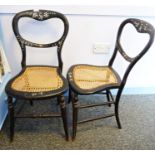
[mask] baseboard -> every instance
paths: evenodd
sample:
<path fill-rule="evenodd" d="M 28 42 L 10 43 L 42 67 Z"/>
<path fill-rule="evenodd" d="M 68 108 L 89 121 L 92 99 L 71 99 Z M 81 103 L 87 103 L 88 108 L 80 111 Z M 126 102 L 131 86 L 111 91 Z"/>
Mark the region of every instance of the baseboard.
<path fill-rule="evenodd" d="M 125 89 L 124 87 L 123 94 L 129 95 L 144 94 L 144 95 L 147 94 L 155 94 L 155 87 L 126 87 Z"/>
<path fill-rule="evenodd" d="M 143 95 L 147 94 L 145 95 L 150 94 L 155 94 L 155 87 L 125 87 L 122 94 L 125 95 L 136 95 L 138 94 L 141 95 L 139 94 Z M 116 94 L 117 91 L 113 90 L 112 93 L 115 94 Z M 68 92 L 67 91 L 64 95 L 64 96 L 68 96 Z"/>

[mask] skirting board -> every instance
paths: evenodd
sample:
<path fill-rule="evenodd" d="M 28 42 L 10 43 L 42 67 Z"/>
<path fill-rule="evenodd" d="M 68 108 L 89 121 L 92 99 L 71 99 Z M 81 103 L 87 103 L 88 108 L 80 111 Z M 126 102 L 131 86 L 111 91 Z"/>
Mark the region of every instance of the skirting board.
<path fill-rule="evenodd" d="M 128 95 L 145 94 L 143 95 L 148 94 L 155 94 L 155 87 L 126 87 L 128 88 L 124 88 L 123 93 L 123 94 Z"/>
<path fill-rule="evenodd" d="M 155 94 L 155 87 L 125 87 L 123 91 L 123 95 L 137 95 L 135 94 L 139 95 L 142 94 L 140 95 L 154 94 Z M 113 94 L 117 94 L 115 93 L 118 91 L 114 90 L 112 92 Z M 68 92 L 64 94 L 66 95 L 64 96 L 68 96 Z"/>

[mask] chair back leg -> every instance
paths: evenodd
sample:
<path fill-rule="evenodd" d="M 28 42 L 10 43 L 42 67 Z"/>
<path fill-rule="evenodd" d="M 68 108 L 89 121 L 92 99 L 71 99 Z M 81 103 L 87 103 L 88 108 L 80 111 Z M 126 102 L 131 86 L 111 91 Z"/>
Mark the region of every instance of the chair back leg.
<path fill-rule="evenodd" d="M 119 103 L 120 99 L 123 89 L 122 87 L 118 90 L 117 95 L 115 101 L 115 105 L 114 103 L 115 107 L 115 115 L 117 124 L 119 129 L 121 129 L 122 128 L 119 117 Z"/>
<path fill-rule="evenodd" d="M 110 97 L 109 90 L 106 90 L 106 93 L 107 101 L 110 102 Z M 108 106 L 111 107 L 111 103 L 109 103 Z"/>
<path fill-rule="evenodd" d="M 33 100 L 30 100 L 30 105 L 33 106 Z"/>
<path fill-rule="evenodd" d="M 69 88 L 68 101 L 69 104 L 71 101 L 71 89 Z"/>

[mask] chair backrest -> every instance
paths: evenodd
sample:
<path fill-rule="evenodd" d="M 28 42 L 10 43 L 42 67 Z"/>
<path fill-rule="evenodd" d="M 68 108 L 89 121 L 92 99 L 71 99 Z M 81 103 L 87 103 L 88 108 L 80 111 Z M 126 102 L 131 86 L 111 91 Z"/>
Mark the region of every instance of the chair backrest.
<path fill-rule="evenodd" d="M 153 26 L 149 23 L 145 21 L 139 19 L 129 18 L 122 22 L 119 28 L 117 35 L 116 43 L 115 47 L 114 52 L 109 62 L 109 66 L 112 66 L 118 52 L 119 52 L 124 59 L 129 62 L 129 64 L 124 74 L 122 81 L 122 86 L 123 88 L 125 84 L 128 76 L 130 72 L 133 67 L 142 56 L 148 51 L 152 44 L 154 40 L 154 30 Z M 143 49 L 137 56 L 133 57 L 128 56 L 127 54 L 122 47 L 120 40 L 124 27 L 129 23 L 132 24 L 139 33 L 145 33 L 149 34 L 149 38 L 147 43 L 145 45 Z"/>
<path fill-rule="evenodd" d="M 15 15 L 13 19 L 12 25 L 14 33 L 20 45 L 22 52 L 22 59 L 21 63 L 22 67 L 25 67 L 26 65 L 26 46 L 29 46 L 39 48 L 45 48 L 52 47 L 56 46 L 57 48 L 58 62 L 60 70 L 62 71 L 63 63 L 61 57 L 61 50 L 66 37 L 68 33 L 69 26 L 67 18 L 62 14 L 57 12 L 46 10 L 32 11 L 34 10 L 25 10 L 27 11 L 20 12 Z M 19 19 L 24 18 L 22 17 L 27 17 L 40 21 L 44 21 L 53 18 L 57 18 L 61 20 L 63 22 L 64 26 L 64 31 L 61 37 L 61 38 L 54 42 L 46 44 L 40 44 L 32 42 L 29 41 L 25 39 L 20 35 L 19 28 Z"/>

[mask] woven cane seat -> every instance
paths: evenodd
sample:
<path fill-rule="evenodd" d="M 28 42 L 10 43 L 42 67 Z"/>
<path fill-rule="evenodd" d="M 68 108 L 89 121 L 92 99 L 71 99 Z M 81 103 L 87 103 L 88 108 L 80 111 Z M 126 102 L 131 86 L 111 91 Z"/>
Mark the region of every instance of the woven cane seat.
<path fill-rule="evenodd" d="M 87 90 L 96 89 L 96 88 L 105 86 L 110 85 L 118 85 L 120 80 L 120 79 L 116 73 L 115 74 L 114 70 L 107 66 L 103 67 L 99 66 L 83 65 L 76 65 L 78 66 L 73 66 L 69 73 L 69 81 L 72 81 L 72 84 L 79 88 L 79 89 L 87 91 Z"/>
<path fill-rule="evenodd" d="M 20 75 L 12 82 L 11 87 L 14 90 L 22 92 L 42 92 L 51 91 L 59 89 L 63 86 L 63 81 L 61 77 L 59 75 L 57 71 L 57 68 L 51 67 L 27 67 L 24 72 Z"/>

